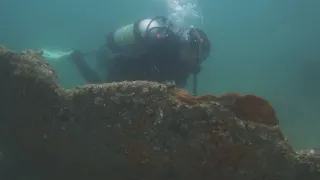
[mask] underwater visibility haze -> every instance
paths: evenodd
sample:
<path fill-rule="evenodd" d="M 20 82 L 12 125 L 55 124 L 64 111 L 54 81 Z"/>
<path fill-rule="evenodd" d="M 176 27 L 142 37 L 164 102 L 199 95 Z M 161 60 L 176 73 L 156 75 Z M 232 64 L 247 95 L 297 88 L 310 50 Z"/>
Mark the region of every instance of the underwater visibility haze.
<path fill-rule="evenodd" d="M 198 77 L 198 93 L 219 95 L 229 92 L 237 92 L 243 94 L 254 94 L 262 97 L 269 101 L 275 109 L 280 122 L 280 126 L 284 134 L 295 149 L 314 148 L 320 148 L 320 120 L 319 116 L 320 106 L 320 20 L 320 0 L 266 0 L 262 1 L 250 0 L 119 0 L 32 0 L 25 1 L 18 0 L 0 0 L 0 44 L 12 50 L 21 50 L 28 49 L 43 50 L 45 56 L 58 73 L 60 83 L 67 88 L 72 88 L 86 83 L 72 63 L 64 58 L 74 50 L 80 50 L 84 52 L 94 51 L 105 42 L 106 34 L 120 27 L 140 19 L 158 16 L 165 16 L 181 27 L 197 26 L 207 33 L 212 45 L 211 56 L 203 63 L 203 69 Z M 191 83 L 185 90 L 192 91 Z M 88 63 L 94 67 L 89 58 Z"/>

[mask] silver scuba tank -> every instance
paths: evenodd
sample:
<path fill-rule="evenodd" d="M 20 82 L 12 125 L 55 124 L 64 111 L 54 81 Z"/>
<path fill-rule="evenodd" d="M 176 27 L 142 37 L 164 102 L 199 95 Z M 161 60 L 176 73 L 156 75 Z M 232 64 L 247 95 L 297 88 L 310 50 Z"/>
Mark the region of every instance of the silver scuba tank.
<path fill-rule="evenodd" d="M 154 18 L 155 19 L 146 19 L 140 20 L 134 23 L 124 26 L 109 34 L 107 38 L 107 45 L 111 52 L 114 53 L 119 53 L 125 51 L 129 49 L 136 48 L 142 45 L 142 44 L 147 37 L 145 36 L 156 36 L 157 32 L 157 29 L 165 26 L 158 21 Z"/>

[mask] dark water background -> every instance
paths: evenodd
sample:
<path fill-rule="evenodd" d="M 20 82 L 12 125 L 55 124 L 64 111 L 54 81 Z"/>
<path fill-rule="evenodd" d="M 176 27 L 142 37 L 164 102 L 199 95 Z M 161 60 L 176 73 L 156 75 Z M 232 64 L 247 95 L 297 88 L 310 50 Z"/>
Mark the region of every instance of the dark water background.
<path fill-rule="evenodd" d="M 177 17 L 185 17 L 181 24 L 185 26 L 194 25 L 206 31 L 213 45 L 213 54 L 204 64 L 204 68 L 199 77 L 199 90 L 200 94 L 209 93 L 220 94 L 228 92 L 253 93 L 264 97 L 271 102 L 276 109 L 284 132 L 295 148 L 301 148 L 320 147 L 320 120 L 319 116 L 320 108 L 320 50 L 320 0 L 314 0 L 224 0 L 184 0 L 180 3 L 190 3 L 199 7 L 193 9 L 188 7 Z M 142 18 L 160 15 L 172 16 L 173 11 L 167 4 L 175 0 L 51 0 L 0 0 L 0 43 L 14 50 L 47 48 L 65 50 L 79 49 L 85 51 L 94 50 L 102 44 L 106 33 L 118 27 Z M 80 76 L 69 61 L 56 61 L 52 63 L 59 73 L 61 83 L 66 87 L 73 87 L 84 83 Z M 198 12 L 203 17 L 203 21 L 191 13 Z"/>

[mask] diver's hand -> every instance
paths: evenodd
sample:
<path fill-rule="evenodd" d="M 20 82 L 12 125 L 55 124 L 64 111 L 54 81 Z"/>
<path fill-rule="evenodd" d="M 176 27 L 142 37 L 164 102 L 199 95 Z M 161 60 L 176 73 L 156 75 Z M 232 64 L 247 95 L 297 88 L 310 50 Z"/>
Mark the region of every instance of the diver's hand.
<path fill-rule="evenodd" d="M 59 61 L 63 61 L 67 59 L 69 60 L 70 59 L 70 55 L 74 52 L 72 51 L 62 51 L 56 50 L 58 51 L 52 51 L 45 49 L 41 49 L 42 55 L 47 61 L 52 62 Z"/>

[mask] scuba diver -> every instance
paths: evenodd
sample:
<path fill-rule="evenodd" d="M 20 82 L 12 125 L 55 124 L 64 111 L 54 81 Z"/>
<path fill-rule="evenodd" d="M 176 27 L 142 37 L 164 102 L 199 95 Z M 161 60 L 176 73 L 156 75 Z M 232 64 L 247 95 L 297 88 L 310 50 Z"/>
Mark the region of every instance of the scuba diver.
<path fill-rule="evenodd" d="M 98 67 L 104 69 L 106 76 L 106 81 L 102 80 L 101 76 L 96 72 L 91 69 L 84 59 L 90 53 L 86 54 L 79 51 L 75 51 L 70 55 L 73 61 L 84 78 L 89 83 L 96 83 L 143 80 L 161 82 L 172 81 L 178 87 L 185 88 L 189 75 L 194 75 L 195 88 L 197 83 L 196 75 L 200 72 L 200 63 L 210 55 L 210 42 L 207 36 L 202 30 L 193 27 L 185 28 L 176 28 L 171 21 L 164 17 L 159 16 L 152 19 L 143 19 L 118 29 L 108 34 L 106 38 L 106 44 L 95 52 Z M 194 92 L 196 95 L 196 88 Z"/>

